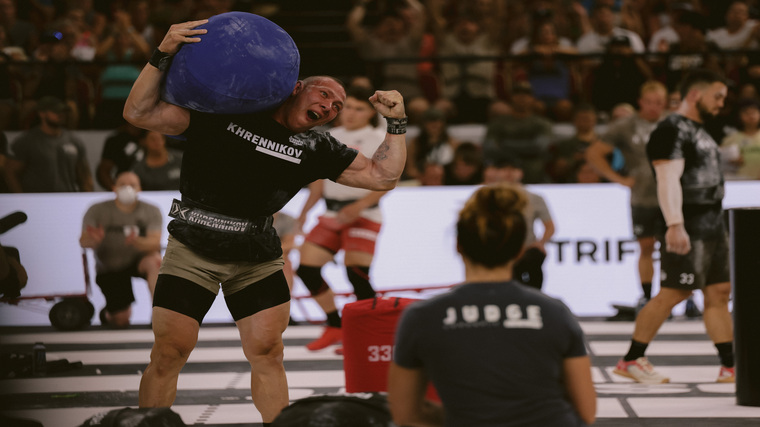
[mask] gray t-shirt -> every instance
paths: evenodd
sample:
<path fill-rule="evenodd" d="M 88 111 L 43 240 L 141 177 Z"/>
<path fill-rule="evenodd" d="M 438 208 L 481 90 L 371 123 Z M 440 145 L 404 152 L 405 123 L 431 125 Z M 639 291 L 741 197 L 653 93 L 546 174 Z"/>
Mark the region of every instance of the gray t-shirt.
<path fill-rule="evenodd" d="M 446 410 L 446 426 L 503 426 L 530 425 L 549 427 L 584 426 L 565 394 L 562 369 L 564 359 L 586 355 L 583 332 L 577 320 L 563 303 L 527 286 L 512 282 L 470 283 L 456 287 L 450 292 L 408 306 L 403 312 L 397 328 L 393 362 L 406 369 L 422 369 L 433 382 Z"/>
<path fill-rule="evenodd" d="M 82 226 L 82 232 L 86 231 L 87 226 L 98 227 L 102 226 L 105 231 L 105 237 L 99 246 L 95 248 L 96 268 L 97 273 L 120 271 L 130 267 L 141 258 L 142 253 L 134 247 L 126 243 L 126 236 L 134 232 L 143 237 L 149 232 L 162 231 L 162 217 L 159 208 L 146 202 L 138 201 L 134 211 L 126 213 L 118 209 L 114 200 L 93 204 L 84 215 Z"/>
<path fill-rule="evenodd" d="M 132 166 L 132 170 L 140 179 L 141 187 L 143 191 L 159 191 L 180 190 L 180 179 L 182 160 L 182 153 L 170 149 L 167 163 L 159 167 L 152 167 L 147 164 L 145 158 L 139 161 Z"/>
<path fill-rule="evenodd" d="M 543 222 L 552 221 L 551 215 L 545 200 L 539 195 L 526 191 L 528 198 L 528 204 L 523 212 L 527 226 L 527 232 L 525 245 L 529 245 L 533 243 L 537 240 L 534 230 L 534 224 L 536 220 L 540 220 Z"/>
<path fill-rule="evenodd" d="M 625 160 L 625 165 L 629 176 L 635 179 L 635 184 L 631 190 L 630 195 L 631 205 L 638 207 L 659 207 L 656 192 L 656 185 L 653 172 L 648 160 L 646 150 L 646 145 L 650 135 L 657 125 L 657 122 L 652 123 L 641 118 L 638 114 L 634 115 L 621 119 L 611 124 L 602 139 L 606 143 L 620 150 Z"/>
<path fill-rule="evenodd" d="M 73 192 L 82 191 L 77 180 L 77 163 L 87 164 L 86 150 L 83 142 L 67 130 L 63 130 L 59 136 L 52 136 L 45 133 L 39 128 L 34 128 L 22 134 L 15 139 L 11 146 L 12 157 L 24 163 L 25 167 L 21 179 L 22 190 L 27 193 L 50 192 Z"/>

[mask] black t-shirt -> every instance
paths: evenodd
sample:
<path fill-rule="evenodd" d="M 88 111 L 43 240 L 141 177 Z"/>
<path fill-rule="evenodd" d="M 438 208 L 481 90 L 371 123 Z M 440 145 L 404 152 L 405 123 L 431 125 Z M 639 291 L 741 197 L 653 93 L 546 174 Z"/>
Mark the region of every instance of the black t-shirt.
<path fill-rule="evenodd" d="M 305 186 L 318 179 L 336 180 L 355 158 L 357 151 L 344 145 L 328 134 L 314 131 L 295 134 L 271 118 L 268 113 L 241 115 L 218 115 L 191 111 L 190 125 L 183 135 L 186 139 L 182 167 L 180 189 L 184 201 L 210 211 L 238 218 L 251 219 L 276 213 Z M 169 233 L 198 252 L 216 259 L 262 261 L 279 256 L 279 242 L 273 230 L 265 236 L 248 237 L 193 227 L 175 220 L 170 223 Z"/>
<path fill-rule="evenodd" d="M 647 154 L 650 161 L 684 159 L 685 165 L 681 180 L 683 195 L 683 211 L 686 230 L 694 238 L 705 238 L 722 233 L 725 228 L 722 219 L 722 202 L 724 195 L 724 180 L 720 164 L 720 154 L 718 145 L 702 125 L 679 114 L 672 114 L 659 123 L 650 136 L 647 146 Z"/>
<path fill-rule="evenodd" d="M 187 138 L 183 159 L 180 189 L 184 198 L 199 206 L 212 211 L 239 218 L 249 218 L 271 215 L 278 211 L 304 186 L 318 179 L 336 180 L 355 158 L 358 152 L 346 146 L 327 134 L 314 131 L 310 131 L 296 135 L 264 113 L 250 115 L 218 115 L 192 112 L 190 126 L 183 135 Z"/>
<path fill-rule="evenodd" d="M 117 168 L 115 176 L 130 169 L 134 164 L 144 158 L 144 149 L 139 145 L 138 138 L 120 130 L 119 132 L 107 138 L 101 155 L 101 159 L 107 159 L 113 161 Z"/>

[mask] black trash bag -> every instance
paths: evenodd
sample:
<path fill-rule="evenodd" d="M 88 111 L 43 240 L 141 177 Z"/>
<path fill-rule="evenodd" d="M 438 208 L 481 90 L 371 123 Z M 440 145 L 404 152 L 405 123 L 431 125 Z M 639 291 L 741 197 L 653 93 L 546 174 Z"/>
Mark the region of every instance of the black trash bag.
<path fill-rule="evenodd" d="M 86 420 L 80 427 L 187 427 L 178 414 L 174 412 L 169 408 L 127 408 L 115 409 L 110 411 L 97 414 Z"/>
<path fill-rule="evenodd" d="M 10 417 L 2 414 L 0 414 L 0 426 L 7 427 L 44 427 L 43 424 L 38 421 L 30 419 Z"/>
<path fill-rule="evenodd" d="M 395 426 L 392 421 L 385 393 L 351 393 L 349 394 L 333 394 L 313 396 L 297 400 L 283 410 L 273 422 L 271 427 L 391 427 Z"/>

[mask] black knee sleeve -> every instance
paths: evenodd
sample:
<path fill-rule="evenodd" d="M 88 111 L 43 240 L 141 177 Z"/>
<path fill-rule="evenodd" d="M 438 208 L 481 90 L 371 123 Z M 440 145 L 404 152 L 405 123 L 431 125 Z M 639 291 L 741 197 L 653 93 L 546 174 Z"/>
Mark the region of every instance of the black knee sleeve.
<path fill-rule="evenodd" d="M 316 296 L 329 290 L 329 287 L 322 277 L 321 272 L 321 267 L 300 265 L 297 270 L 296 273 L 301 279 L 306 287 L 310 292 L 312 296 Z"/>
<path fill-rule="evenodd" d="M 367 299 L 375 297 L 375 292 L 369 280 L 369 273 L 370 267 L 366 266 L 346 266 L 348 278 L 354 289 L 354 292 L 358 300 Z"/>
<path fill-rule="evenodd" d="M 278 271 L 257 282 L 253 283 L 238 291 L 230 295 L 225 295 L 225 300 L 228 308 L 234 320 L 237 321 L 261 311 L 284 303 L 290 301 L 290 293 L 287 281 L 282 270 Z"/>
<path fill-rule="evenodd" d="M 180 313 L 195 319 L 200 324 L 216 298 L 215 294 L 209 290 L 186 279 L 171 275 L 161 274 L 158 277 L 154 294 L 153 307 L 160 307 Z"/>

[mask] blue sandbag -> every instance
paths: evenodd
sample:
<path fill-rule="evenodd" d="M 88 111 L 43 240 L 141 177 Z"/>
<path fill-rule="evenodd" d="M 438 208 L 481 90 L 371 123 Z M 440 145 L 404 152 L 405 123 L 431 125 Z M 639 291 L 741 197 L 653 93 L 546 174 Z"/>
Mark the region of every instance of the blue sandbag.
<path fill-rule="evenodd" d="M 230 12 L 211 17 L 207 23 L 198 27 L 207 29 L 208 33 L 200 35 L 201 42 L 184 44 L 174 57 L 167 73 L 162 93 L 162 99 L 170 103 L 201 112 L 224 114 L 251 113 L 272 108 L 283 102 L 292 92 L 298 78 L 300 62 L 300 54 L 292 38 L 279 26 L 263 17 L 246 12 Z"/>

